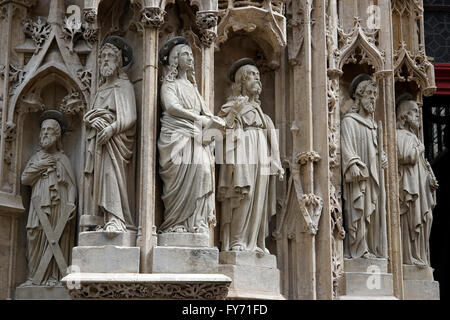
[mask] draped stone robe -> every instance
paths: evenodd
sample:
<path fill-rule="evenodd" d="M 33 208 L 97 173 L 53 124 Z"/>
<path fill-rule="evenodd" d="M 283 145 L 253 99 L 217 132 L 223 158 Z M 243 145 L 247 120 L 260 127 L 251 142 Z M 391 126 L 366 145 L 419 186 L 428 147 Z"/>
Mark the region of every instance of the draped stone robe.
<path fill-rule="evenodd" d="M 177 80 L 164 82 L 161 88 L 161 99 L 163 110 L 163 114 L 161 118 L 161 130 L 158 142 L 160 171 L 160 176 L 163 182 L 163 189 L 162 198 L 165 207 L 164 220 L 160 228 L 160 232 L 172 232 L 179 228 L 191 233 L 202 233 L 209 232 L 209 222 L 215 220 L 214 185 L 214 158 L 210 146 L 203 146 L 201 139 L 201 124 L 195 125 L 193 120 L 170 114 L 170 108 L 184 109 L 185 111 L 196 115 L 213 116 L 197 89 L 192 83 L 187 80 L 175 79 Z"/>
<path fill-rule="evenodd" d="M 385 203 L 380 203 L 381 192 L 385 192 L 384 186 L 379 185 L 380 170 L 378 153 L 379 149 L 377 135 L 377 125 L 371 120 L 366 119 L 356 113 L 350 113 L 344 116 L 341 125 L 341 137 L 342 167 L 344 191 L 343 195 L 344 201 L 344 211 L 347 234 L 345 241 L 345 247 L 346 255 L 352 258 L 360 258 L 366 253 L 371 253 L 378 257 L 386 257 L 387 240 L 386 229 L 386 218 Z M 362 172 L 362 177 L 356 182 L 351 181 L 349 169 L 355 163 Z"/>
<path fill-rule="evenodd" d="M 429 242 L 432 220 L 432 211 L 436 204 L 436 196 L 435 191 L 432 187 L 433 175 L 422 152 L 418 149 L 424 146 L 413 132 L 405 130 L 397 130 L 398 155 L 399 169 L 400 211 L 402 234 L 402 243 L 403 263 L 408 265 L 419 264 L 424 264 L 430 266 L 430 257 Z"/>
<path fill-rule="evenodd" d="M 75 177 L 69 160 L 67 156 L 60 151 L 52 155 L 56 160 L 56 164 L 50 168 L 41 166 L 39 162 L 50 155 L 43 150 L 40 150 L 30 158 L 22 174 L 21 180 L 22 184 L 32 186 L 32 191 L 31 198 L 39 196 L 41 200 L 40 205 L 42 211 L 47 215 L 52 229 L 55 229 L 62 215 L 61 209 L 68 205 L 74 205 L 76 198 L 76 190 Z M 29 213 L 26 227 L 27 231 L 27 259 L 29 270 L 29 279 L 33 279 L 38 268 L 42 257 L 49 244 L 40 222 L 39 217 L 33 202 L 30 201 Z M 75 210 L 70 215 L 60 239 L 59 243 L 66 262 L 69 266 L 70 261 L 71 251 L 74 241 L 74 222 Z M 44 285 L 47 280 L 59 281 L 62 277 L 54 257 L 53 256 L 43 278 Z"/>
<path fill-rule="evenodd" d="M 86 113 L 84 120 L 87 124 L 87 147 L 85 173 L 94 176 L 90 192 L 90 201 L 96 201 L 89 204 L 89 210 L 95 210 L 89 214 L 96 215 L 99 206 L 123 222 L 128 229 L 134 227 L 129 204 L 127 184 L 128 165 L 132 159 L 135 134 L 136 112 L 136 103 L 133 85 L 128 79 L 118 77 L 112 86 L 102 85 L 97 92 L 92 109 Z M 96 119 L 100 120 L 104 128 L 111 124 L 114 129 L 114 135 L 103 146 L 97 145 L 97 136 L 99 132 L 91 126 Z"/>
<path fill-rule="evenodd" d="M 227 126 L 227 132 L 225 140 L 223 154 L 225 163 L 220 166 L 218 189 L 218 200 L 222 202 L 221 211 L 221 237 L 222 251 L 230 250 L 234 246 L 240 246 L 245 251 L 255 251 L 268 253 L 265 244 L 265 240 L 269 234 L 269 220 L 276 212 L 276 176 L 281 167 L 277 137 L 274 124 L 270 118 L 263 113 L 259 105 L 248 103 L 238 112 L 234 106 L 234 100 L 222 106 L 219 116 L 225 119 Z"/>

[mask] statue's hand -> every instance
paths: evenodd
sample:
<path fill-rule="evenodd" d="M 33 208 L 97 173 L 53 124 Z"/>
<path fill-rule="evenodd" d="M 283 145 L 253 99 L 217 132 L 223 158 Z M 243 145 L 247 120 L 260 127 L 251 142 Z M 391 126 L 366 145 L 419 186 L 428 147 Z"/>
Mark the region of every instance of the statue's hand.
<path fill-rule="evenodd" d="M 425 149 L 423 144 L 420 144 L 417 148 L 418 152 L 420 155 L 424 153 Z"/>
<path fill-rule="evenodd" d="M 92 126 L 97 132 L 99 132 L 103 130 L 103 127 L 100 120 L 98 119 L 97 119 L 93 121 Z"/>
<path fill-rule="evenodd" d="M 249 98 L 248 96 L 240 96 L 236 98 L 235 106 L 235 110 L 238 112 L 240 112 L 248 102 Z"/>
<path fill-rule="evenodd" d="M 41 168 L 46 169 L 48 168 L 56 165 L 56 159 L 52 156 L 48 155 L 50 156 L 45 157 L 38 162 L 38 166 Z"/>
<path fill-rule="evenodd" d="M 283 181 L 284 179 L 284 170 L 282 169 L 278 171 L 278 175 L 279 181 Z"/>
<path fill-rule="evenodd" d="M 208 124 L 210 120 L 210 118 L 206 116 L 200 116 L 200 120 L 202 125 L 202 127 L 206 127 Z"/>
<path fill-rule="evenodd" d="M 98 134 L 98 142 L 101 146 L 102 145 L 111 139 L 114 133 L 113 127 L 109 126 L 104 129 Z"/>
<path fill-rule="evenodd" d="M 357 165 L 355 164 L 353 164 L 349 169 L 349 173 L 352 181 L 358 181 L 360 177 L 361 175 L 362 177 L 361 171 Z"/>

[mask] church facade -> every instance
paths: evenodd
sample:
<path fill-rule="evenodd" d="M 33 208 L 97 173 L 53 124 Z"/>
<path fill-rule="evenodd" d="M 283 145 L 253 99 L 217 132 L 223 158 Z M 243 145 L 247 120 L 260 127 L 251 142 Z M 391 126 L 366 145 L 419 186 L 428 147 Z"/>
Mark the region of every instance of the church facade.
<path fill-rule="evenodd" d="M 439 183 L 427 158 L 424 140 L 424 98 L 433 96 L 437 90 L 434 67 L 426 52 L 423 0 L 79 0 L 0 0 L 0 155 L 0 299 L 266 299 L 295 300 L 396 299 L 439 300 L 439 284 L 433 277 L 429 242 Z"/>

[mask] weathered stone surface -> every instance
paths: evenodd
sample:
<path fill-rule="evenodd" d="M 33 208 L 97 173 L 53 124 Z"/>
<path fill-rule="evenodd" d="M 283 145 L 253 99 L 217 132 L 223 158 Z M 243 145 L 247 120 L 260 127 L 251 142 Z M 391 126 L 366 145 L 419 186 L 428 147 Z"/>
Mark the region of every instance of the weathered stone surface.
<path fill-rule="evenodd" d="M 205 248 L 183 247 L 162 247 L 158 246 L 153 249 L 152 260 L 152 272 L 156 273 L 218 273 L 218 259 L 219 253 L 217 248 Z"/>
<path fill-rule="evenodd" d="M 126 232 L 114 232 L 94 231 L 89 232 L 81 232 L 79 235 L 79 246 L 103 246 L 110 245 L 114 246 L 133 247 L 136 245 L 136 241 L 137 233 L 128 231 Z"/>
<path fill-rule="evenodd" d="M 219 257 L 219 263 L 224 264 L 228 264 L 244 266 L 255 266 L 271 268 L 277 268 L 276 255 L 259 254 L 255 252 L 251 252 L 223 251 L 225 252 L 220 252 Z"/>
<path fill-rule="evenodd" d="M 18 300 L 71 300 L 69 293 L 67 289 L 61 286 L 47 287 L 49 286 L 28 286 L 24 287 L 18 287 L 15 292 L 15 299 Z"/>
<path fill-rule="evenodd" d="M 435 281 L 413 280 L 407 280 L 403 282 L 404 286 L 404 300 L 440 300 L 439 282 Z"/>
<path fill-rule="evenodd" d="M 383 273 L 351 272 L 346 272 L 342 278 L 341 277 L 339 288 L 340 292 L 340 296 L 393 296 L 393 287 L 392 274 Z"/>
<path fill-rule="evenodd" d="M 219 272 L 233 279 L 233 281 L 230 287 L 228 298 L 242 299 L 246 299 L 250 298 L 255 299 L 284 299 L 280 292 L 280 272 L 275 268 L 269 268 L 257 266 L 239 265 L 229 265 L 219 265 Z"/>
<path fill-rule="evenodd" d="M 111 246 L 91 246 L 77 247 L 73 248 L 72 257 L 72 266 L 79 267 L 81 273 L 135 273 L 139 272 L 140 253 L 140 249 L 136 247 L 125 247 Z"/>
<path fill-rule="evenodd" d="M 209 239 L 209 235 L 206 233 L 177 233 L 173 232 L 171 233 L 163 233 L 158 235 L 158 246 L 164 246 L 185 247 L 210 247 Z"/>
<path fill-rule="evenodd" d="M 380 258 L 381 259 L 372 259 L 358 258 L 353 259 L 344 259 L 344 272 L 372 272 L 370 268 L 378 268 L 381 273 L 387 273 L 388 267 L 388 260 Z"/>
<path fill-rule="evenodd" d="M 403 265 L 403 279 L 406 280 L 417 280 L 432 281 L 434 280 L 433 275 L 433 273 L 434 269 L 430 267 L 421 267 L 410 265 Z"/>

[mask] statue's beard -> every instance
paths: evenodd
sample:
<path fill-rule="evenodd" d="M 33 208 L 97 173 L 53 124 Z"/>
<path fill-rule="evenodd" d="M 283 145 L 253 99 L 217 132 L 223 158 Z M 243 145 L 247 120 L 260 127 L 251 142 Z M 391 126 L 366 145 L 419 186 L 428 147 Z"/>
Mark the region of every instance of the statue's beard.
<path fill-rule="evenodd" d="M 366 112 L 370 114 L 373 114 L 375 111 L 375 104 L 373 103 L 367 103 L 369 104 L 364 104 L 363 107 Z"/>
<path fill-rule="evenodd" d="M 253 94 L 254 95 L 260 95 L 262 91 L 262 85 L 260 81 L 254 81 L 249 87 L 249 93 Z"/>
<path fill-rule="evenodd" d="M 45 135 L 41 137 L 40 142 L 40 146 L 45 150 L 47 150 L 56 143 L 56 137 L 52 136 L 49 136 Z"/>
<path fill-rule="evenodd" d="M 419 128 L 419 123 L 418 121 L 410 120 L 408 121 L 409 123 L 410 128 L 411 128 L 415 131 L 417 131 Z"/>
<path fill-rule="evenodd" d="M 114 74 L 114 73 L 116 69 L 116 65 L 112 63 L 113 64 L 109 64 L 103 63 L 101 67 L 101 73 L 103 77 L 108 77 Z"/>

